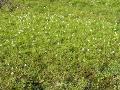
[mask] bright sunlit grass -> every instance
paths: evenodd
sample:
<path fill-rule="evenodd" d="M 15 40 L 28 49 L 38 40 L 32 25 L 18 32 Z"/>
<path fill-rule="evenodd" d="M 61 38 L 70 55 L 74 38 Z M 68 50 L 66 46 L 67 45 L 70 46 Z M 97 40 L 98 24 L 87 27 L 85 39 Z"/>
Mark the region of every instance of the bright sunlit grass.
<path fill-rule="evenodd" d="M 14 4 L 15 3 L 13 11 L 10 11 L 7 5 L 2 7 L 0 11 L 0 90 L 120 90 L 120 0 L 34 0 L 15 0 Z"/>

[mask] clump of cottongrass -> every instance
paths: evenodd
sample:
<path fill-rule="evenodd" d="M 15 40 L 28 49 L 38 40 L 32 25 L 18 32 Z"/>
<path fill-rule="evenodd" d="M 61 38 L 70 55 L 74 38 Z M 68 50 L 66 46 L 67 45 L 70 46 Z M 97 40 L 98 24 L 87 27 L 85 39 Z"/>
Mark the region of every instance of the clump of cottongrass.
<path fill-rule="evenodd" d="M 13 73 L 15 72 L 11 72 L 11 75 L 15 74 Z"/>

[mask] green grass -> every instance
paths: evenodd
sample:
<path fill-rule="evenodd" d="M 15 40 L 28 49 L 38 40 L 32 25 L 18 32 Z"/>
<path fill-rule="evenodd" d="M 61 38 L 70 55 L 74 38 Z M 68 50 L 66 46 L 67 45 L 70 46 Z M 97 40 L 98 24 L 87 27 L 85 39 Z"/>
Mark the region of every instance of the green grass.
<path fill-rule="evenodd" d="M 15 0 L 14 4 L 14 10 L 10 11 L 8 6 L 3 6 L 0 12 L 0 90 L 120 90 L 120 0 Z"/>

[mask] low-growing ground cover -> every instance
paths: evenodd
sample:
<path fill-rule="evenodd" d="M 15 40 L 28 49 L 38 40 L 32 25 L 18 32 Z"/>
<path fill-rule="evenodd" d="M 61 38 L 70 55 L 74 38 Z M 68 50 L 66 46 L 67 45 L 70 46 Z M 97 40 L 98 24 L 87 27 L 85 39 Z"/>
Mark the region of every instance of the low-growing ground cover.
<path fill-rule="evenodd" d="M 2 7 L 0 11 L 0 90 L 120 90 L 120 28 L 120 0 L 34 0 L 15 0 L 12 11 L 9 8 L 7 4 Z"/>

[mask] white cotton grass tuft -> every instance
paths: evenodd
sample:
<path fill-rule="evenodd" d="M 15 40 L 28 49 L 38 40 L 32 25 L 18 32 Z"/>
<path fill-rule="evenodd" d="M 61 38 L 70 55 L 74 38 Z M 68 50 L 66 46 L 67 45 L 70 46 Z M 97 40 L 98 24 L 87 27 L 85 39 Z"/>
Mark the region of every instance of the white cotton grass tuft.
<path fill-rule="evenodd" d="M 14 72 L 11 72 L 11 75 L 14 75 Z"/>

